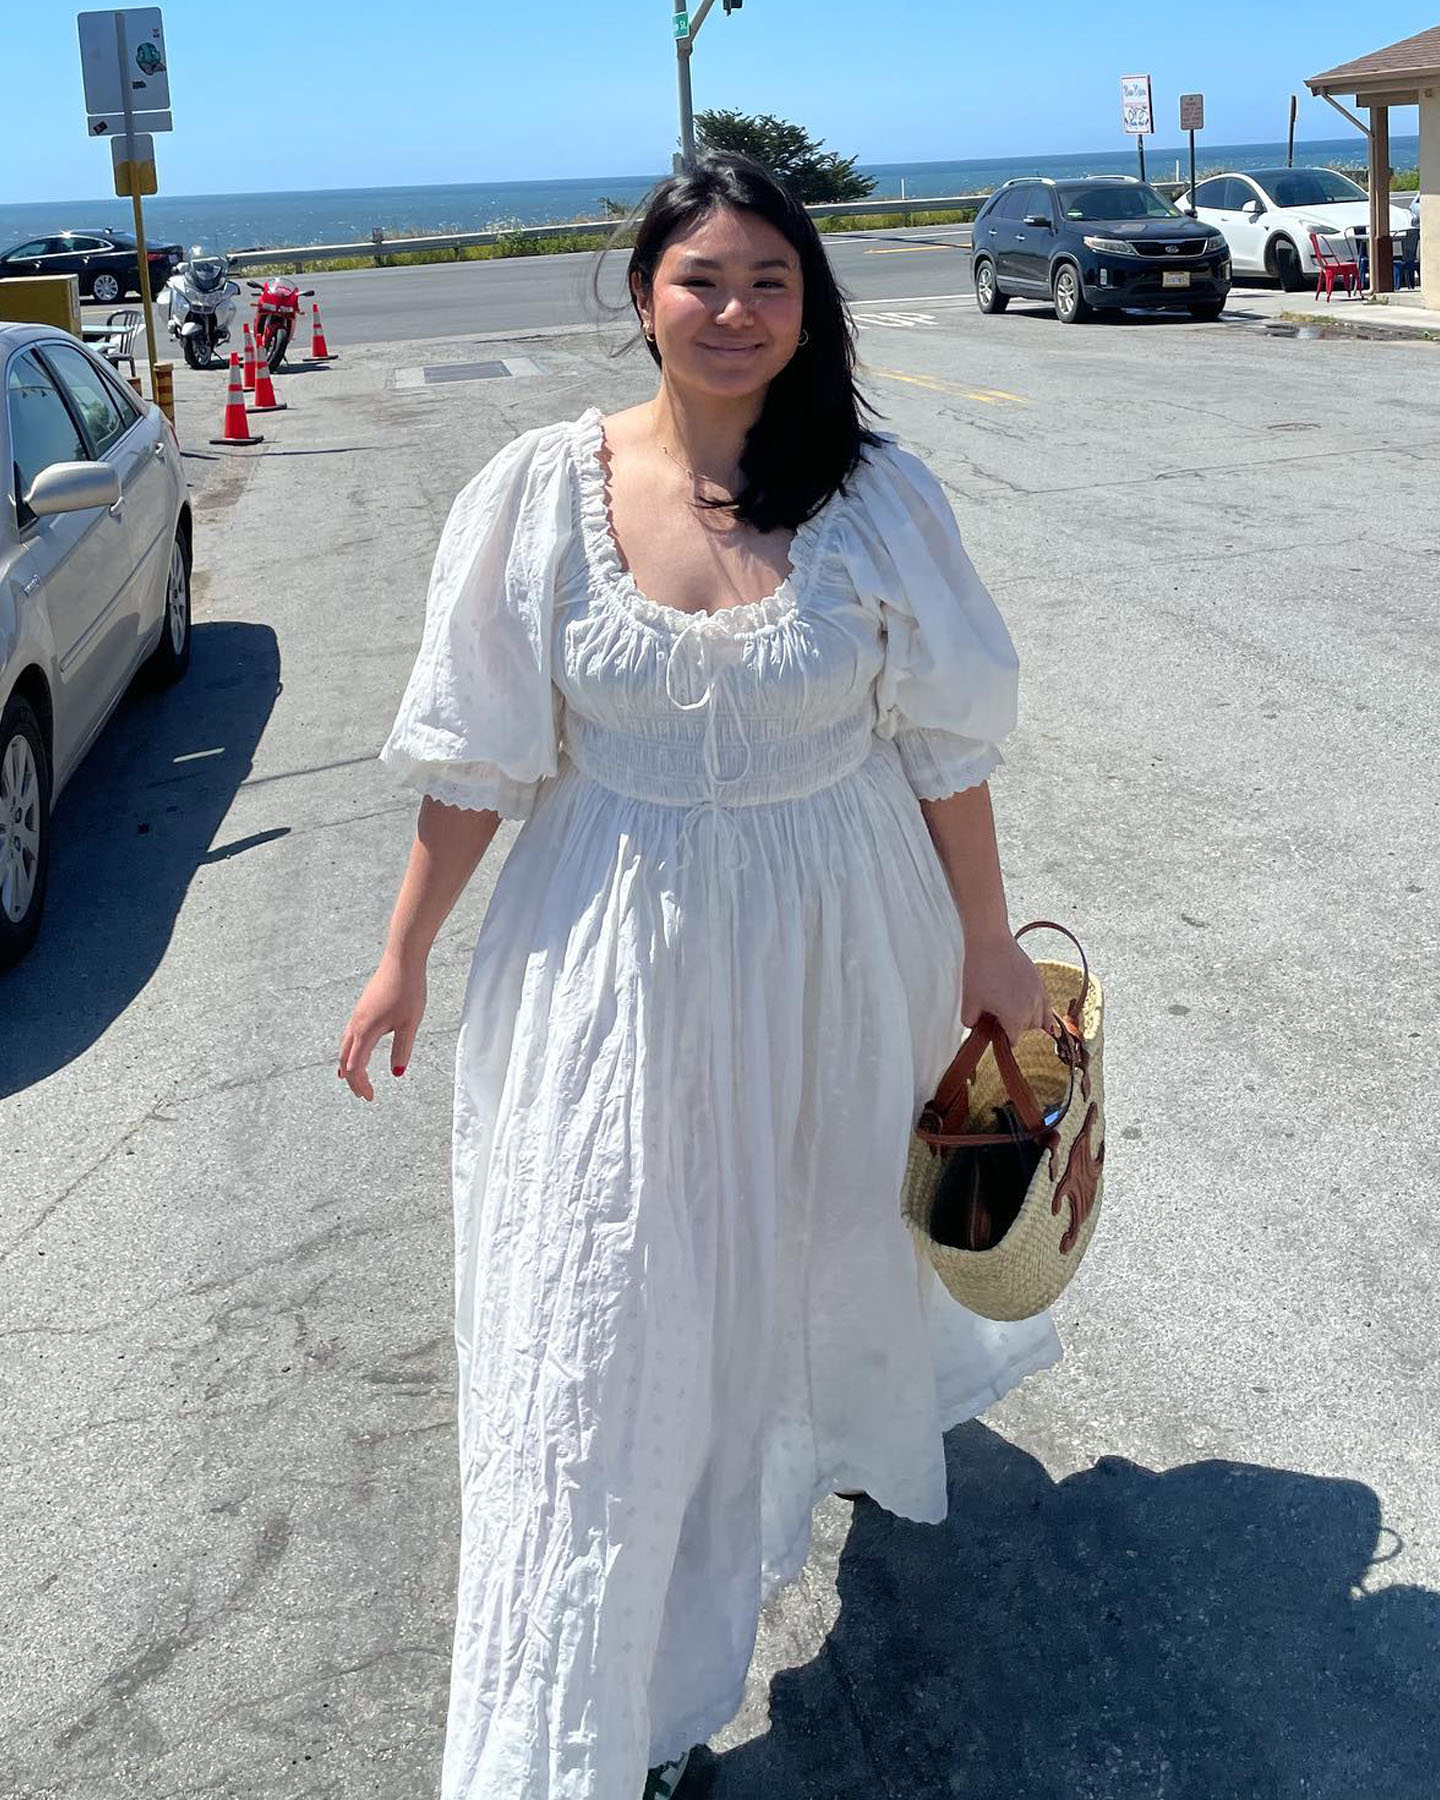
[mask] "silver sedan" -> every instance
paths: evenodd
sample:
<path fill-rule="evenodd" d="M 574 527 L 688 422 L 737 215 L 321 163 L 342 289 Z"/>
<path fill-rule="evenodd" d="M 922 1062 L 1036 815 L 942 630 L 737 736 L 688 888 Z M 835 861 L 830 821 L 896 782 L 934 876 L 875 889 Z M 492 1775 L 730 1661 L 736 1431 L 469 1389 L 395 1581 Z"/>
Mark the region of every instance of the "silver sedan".
<path fill-rule="evenodd" d="M 107 365 L 69 334 L 49 327 L 0 324 L 0 468 L 10 472 L 9 491 L 0 507 L 0 969 L 15 963 L 35 938 L 44 904 L 52 806 L 142 664 L 164 683 L 179 679 L 189 664 L 192 514 L 177 441 L 159 409 L 138 399 Z"/>

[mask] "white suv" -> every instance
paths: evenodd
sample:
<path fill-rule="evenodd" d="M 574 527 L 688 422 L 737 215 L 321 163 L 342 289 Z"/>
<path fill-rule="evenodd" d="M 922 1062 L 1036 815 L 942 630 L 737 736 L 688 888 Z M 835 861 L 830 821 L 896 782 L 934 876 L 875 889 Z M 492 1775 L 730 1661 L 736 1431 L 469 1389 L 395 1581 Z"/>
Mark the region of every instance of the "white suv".
<path fill-rule="evenodd" d="M 1339 172 L 1322 168 L 1272 168 L 1211 176 L 1198 183 L 1193 194 L 1182 195 L 1176 205 L 1222 232 L 1229 247 L 1234 272 L 1266 275 L 1291 292 L 1316 282 L 1317 268 L 1309 233 L 1312 229 L 1323 235 L 1342 235 L 1348 229 L 1369 229 L 1369 200 L 1365 189 Z M 1390 206 L 1391 230 L 1404 232 L 1411 223 L 1404 209 Z"/>

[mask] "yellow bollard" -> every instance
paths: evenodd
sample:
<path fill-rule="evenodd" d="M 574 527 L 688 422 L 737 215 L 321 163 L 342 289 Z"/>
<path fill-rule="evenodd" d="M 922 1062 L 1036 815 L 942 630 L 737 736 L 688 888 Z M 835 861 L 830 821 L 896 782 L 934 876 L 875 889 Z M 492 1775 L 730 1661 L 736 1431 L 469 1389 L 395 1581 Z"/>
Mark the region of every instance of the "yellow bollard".
<path fill-rule="evenodd" d="M 175 424 L 175 416 L 173 382 L 173 365 L 168 362 L 157 362 L 154 366 L 154 398 L 173 428 Z"/>

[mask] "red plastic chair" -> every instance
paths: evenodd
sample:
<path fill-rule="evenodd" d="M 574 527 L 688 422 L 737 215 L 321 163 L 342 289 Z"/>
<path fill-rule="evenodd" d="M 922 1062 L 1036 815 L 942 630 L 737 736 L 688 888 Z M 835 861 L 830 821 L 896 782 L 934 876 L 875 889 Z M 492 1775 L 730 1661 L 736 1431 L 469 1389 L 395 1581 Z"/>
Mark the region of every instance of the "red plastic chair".
<path fill-rule="evenodd" d="M 1332 241 L 1312 229 L 1309 234 L 1319 273 L 1316 291 L 1317 300 L 1323 288 L 1327 301 L 1332 299 L 1334 285 L 1338 279 L 1348 293 L 1352 292 L 1358 297 L 1360 290 L 1360 274 L 1358 262 L 1354 257 L 1343 257 L 1337 254 Z"/>

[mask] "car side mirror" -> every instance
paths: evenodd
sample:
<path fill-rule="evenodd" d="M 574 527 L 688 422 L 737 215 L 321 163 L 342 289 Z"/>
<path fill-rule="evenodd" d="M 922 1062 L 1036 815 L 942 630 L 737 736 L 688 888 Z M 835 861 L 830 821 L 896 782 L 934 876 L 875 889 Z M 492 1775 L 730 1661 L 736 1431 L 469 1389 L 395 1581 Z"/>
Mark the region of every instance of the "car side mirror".
<path fill-rule="evenodd" d="M 1049 216 L 1036 213 L 1024 215 L 1023 222 L 1026 226 L 1040 228 L 1053 228 L 1053 221 Z"/>
<path fill-rule="evenodd" d="M 1263 202 L 1257 198 L 1253 198 L 1245 202 L 1241 210 L 1244 216 L 1251 219 L 1258 218 L 1266 209 Z"/>
<path fill-rule="evenodd" d="M 120 499 L 120 484 L 117 470 L 106 462 L 57 462 L 42 470 L 35 478 L 24 498 L 24 504 L 34 516 L 46 516 L 112 506 Z"/>

